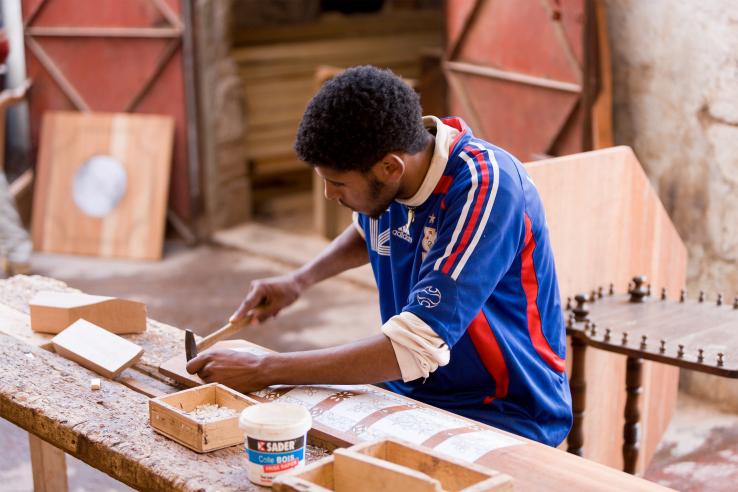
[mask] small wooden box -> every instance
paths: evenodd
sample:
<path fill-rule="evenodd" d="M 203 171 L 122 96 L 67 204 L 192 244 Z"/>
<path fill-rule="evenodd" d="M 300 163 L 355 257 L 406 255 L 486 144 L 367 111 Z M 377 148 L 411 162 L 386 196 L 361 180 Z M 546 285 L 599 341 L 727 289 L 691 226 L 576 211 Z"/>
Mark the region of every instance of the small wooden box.
<path fill-rule="evenodd" d="M 477 465 L 441 455 L 431 450 L 396 440 L 390 439 L 357 444 L 348 448 L 335 450 L 333 455 L 307 466 L 300 470 L 278 477 L 271 488 L 278 492 L 367 492 L 381 490 L 385 492 L 503 492 L 513 491 L 513 480 L 505 474 Z"/>
<path fill-rule="evenodd" d="M 158 432 L 199 453 L 207 452 L 243 443 L 243 434 L 238 425 L 238 418 L 243 409 L 259 402 L 217 383 L 212 383 L 149 400 L 150 425 Z M 215 404 L 235 410 L 236 414 L 232 417 L 210 422 L 199 422 L 192 416 L 185 414 L 204 404 Z"/>

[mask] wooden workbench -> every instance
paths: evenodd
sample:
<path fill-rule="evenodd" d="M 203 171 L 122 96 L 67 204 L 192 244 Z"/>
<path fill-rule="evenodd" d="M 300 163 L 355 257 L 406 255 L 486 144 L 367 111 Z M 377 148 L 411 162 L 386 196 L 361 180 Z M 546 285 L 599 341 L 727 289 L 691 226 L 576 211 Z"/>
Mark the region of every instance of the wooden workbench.
<path fill-rule="evenodd" d="M 104 380 L 102 390 L 93 392 L 89 390 L 89 381 L 95 374 L 42 348 L 48 338 L 31 332 L 28 314 L 28 300 L 39 290 L 63 290 L 67 287 L 60 282 L 40 277 L 14 277 L 0 282 L 0 376 L 0 415 L 48 443 L 133 487 L 143 490 L 261 490 L 247 481 L 242 448 L 237 446 L 201 455 L 197 454 L 154 432 L 148 425 L 148 397 L 138 391 L 150 393 L 169 393 L 178 389 L 158 373 L 158 364 L 183 350 L 182 332 L 178 329 L 149 320 L 147 333 L 127 337 L 144 347 L 144 356 L 138 364 L 121 375 L 127 386 L 117 381 Z M 486 462 L 515 479 L 515 491 L 536 490 L 565 491 L 577 490 L 667 490 L 660 486 L 558 450 L 516 437 L 521 443 L 493 451 Z M 318 457 L 325 451 L 314 447 L 308 450 L 309 462 Z M 35 470 L 34 477 L 49 476 L 49 470 Z"/>

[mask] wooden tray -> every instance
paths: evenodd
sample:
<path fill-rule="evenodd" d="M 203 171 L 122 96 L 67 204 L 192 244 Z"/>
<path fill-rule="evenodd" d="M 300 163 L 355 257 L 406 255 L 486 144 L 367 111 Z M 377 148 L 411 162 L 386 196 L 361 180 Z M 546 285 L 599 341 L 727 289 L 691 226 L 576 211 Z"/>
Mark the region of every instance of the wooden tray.
<path fill-rule="evenodd" d="M 325 458 L 302 469 L 276 478 L 272 488 L 278 492 L 324 492 L 328 491 L 365 492 L 381 490 L 385 492 L 491 492 L 513 491 L 513 480 L 508 476 L 481 466 L 463 462 L 411 444 L 391 439 L 359 444 L 346 449 L 337 449 L 332 456 Z"/>
<path fill-rule="evenodd" d="M 199 453 L 207 452 L 243 443 L 243 434 L 238 427 L 238 418 L 243 409 L 258 402 L 218 383 L 212 383 L 149 400 L 150 425 L 158 432 Z M 223 419 L 204 423 L 185 413 L 193 410 L 199 405 L 208 403 L 235 409 L 236 415 Z"/>

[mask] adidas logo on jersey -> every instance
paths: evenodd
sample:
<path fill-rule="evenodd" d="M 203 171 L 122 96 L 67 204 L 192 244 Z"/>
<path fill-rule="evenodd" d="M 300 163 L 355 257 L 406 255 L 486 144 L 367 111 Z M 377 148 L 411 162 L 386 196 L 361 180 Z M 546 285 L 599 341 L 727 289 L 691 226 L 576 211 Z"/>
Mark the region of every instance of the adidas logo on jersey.
<path fill-rule="evenodd" d="M 413 240 L 406 230 L 405 226 L 392 230 L 392 235 L 393 235 L 407 242 L 412 244 Z"/>

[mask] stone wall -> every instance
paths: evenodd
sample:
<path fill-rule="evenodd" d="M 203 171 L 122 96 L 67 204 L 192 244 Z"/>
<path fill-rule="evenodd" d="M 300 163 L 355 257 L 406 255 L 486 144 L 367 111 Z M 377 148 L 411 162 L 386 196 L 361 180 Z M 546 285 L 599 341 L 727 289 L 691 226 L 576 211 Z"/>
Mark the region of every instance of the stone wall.
<path fill-rule="evenodd" d="M 709 293 L 708 299 L 715 300 L 715 292 L 724 292 L 729 303 L 738 293 L 738 3 L 734 0 L 606 0 L 613 65 L 615 141 L 633 147 L 688 248 L 689 261 L 688 287 L 693 297 L 701 288 Z M 716 401 L 726 408 L 738 410 L 738 382 L 689 371 L 681 371 L 681 389 L 698 396 Z M 738 354 L 725 354 L 729 358 L 736 358 Z"/>
<path fill-rule="evenodd" d="M 670 0 L 607 0 L 609 34 L 613 61 L 615 140 L 633 147 L 688 248 L 689 254 L 688 285 L 692 294 L 703 288 L 713 300 L 717 291 L 723 291 L 731 301 L 738 292 L 738 2 L 731 0 L 674 1 Z"/>

